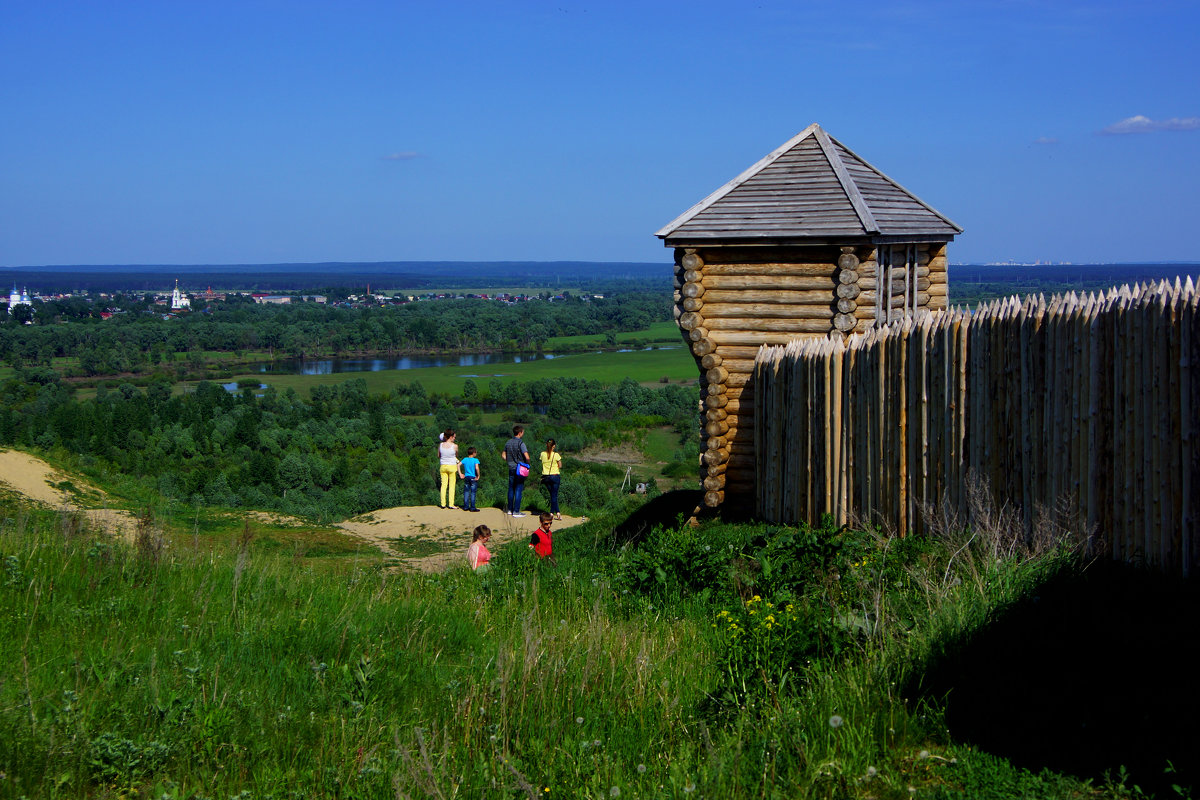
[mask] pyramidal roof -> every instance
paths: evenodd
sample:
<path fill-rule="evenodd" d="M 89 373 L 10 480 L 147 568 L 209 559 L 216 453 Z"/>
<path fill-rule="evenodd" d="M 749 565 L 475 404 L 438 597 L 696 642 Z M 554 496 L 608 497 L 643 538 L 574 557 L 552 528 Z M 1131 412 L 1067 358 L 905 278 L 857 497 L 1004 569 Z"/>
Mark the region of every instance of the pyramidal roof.
<path fill-rule="evenodd" d="M 669 247 L 690 243 L 810 243 L 854 240 L 878 242 L 948 241 L 963 230 L 854 153 L 814 123 L 657 232 Z"/>

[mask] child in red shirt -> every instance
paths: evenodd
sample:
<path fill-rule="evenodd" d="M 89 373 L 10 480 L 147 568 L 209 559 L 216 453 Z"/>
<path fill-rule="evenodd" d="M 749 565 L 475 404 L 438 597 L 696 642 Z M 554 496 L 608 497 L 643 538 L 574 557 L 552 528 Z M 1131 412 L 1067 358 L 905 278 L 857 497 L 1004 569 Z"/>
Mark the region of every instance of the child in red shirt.
<path fill-rule="evenodd" d="M 553 518 L 550 513 L 542 513 L 539 517 L 540 527 L 534 531 L 531 537 L 530 545 L 540 558 L 548 558 L 552 564 L 557 565 L 552 553 L 552 536 L 551 529 Z"/>

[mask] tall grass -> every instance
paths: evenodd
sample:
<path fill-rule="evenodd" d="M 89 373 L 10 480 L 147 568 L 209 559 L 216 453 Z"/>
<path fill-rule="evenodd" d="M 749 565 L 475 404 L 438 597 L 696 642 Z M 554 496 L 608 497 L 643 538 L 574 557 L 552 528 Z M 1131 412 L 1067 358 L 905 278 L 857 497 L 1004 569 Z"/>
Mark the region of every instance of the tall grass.
<path fill-rule="evenodd" d="M 711 525 L 658 531 L 638 545 L 613 536 L 614 520 L 599 520 L 556 536 L 557 569 L 538 562 L 524 546 L 502 548 L 483 577 L 461 567 L 440 575 L 390 574 L 371 562 L 342 558 L 331 565 L 255 551 L 250 528 L 205 555 L 157 545 L 151 525 L 132 548 L 64 527 L 55 516 L 11 512 L 0 528 L 0 796 L 75 797 L 640 797 L 760 797 L 931 796 L 1005 776 L 1043 787 L 1060 778 L 1035 778 L 951 744 L 936 705 L 906 698 L 925 658 L 1071 558 L 1062 548 L 1000 556 L 969 537 L 893 548 L 890 540 L 866 535 L 832 561 L 835 574 L 815 583 L 832 599 L 850 644 L 836 656 L 786 664 L 787 680 L 740 694 L 721 695 L 728 642 L 717 623 L 719 611 L 740 608 L 770 581 L 745 565 L 772 534 L 754 526 Z M 674 550 L 728 545 L 703 588 L 636 574 L 664 541 Z M 1093 790 L 1067 780 L 1064 790 L 1082 796 Z"/>

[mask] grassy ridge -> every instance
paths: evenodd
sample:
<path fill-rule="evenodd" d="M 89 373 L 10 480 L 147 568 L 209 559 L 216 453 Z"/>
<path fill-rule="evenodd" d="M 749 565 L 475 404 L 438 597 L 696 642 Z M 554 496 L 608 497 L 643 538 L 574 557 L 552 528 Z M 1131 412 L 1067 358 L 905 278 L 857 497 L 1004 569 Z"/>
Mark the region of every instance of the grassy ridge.
<path fill-rule="evenodd" d="M 499 551 L 487 576 L 456 568 L 443 575 L 393 575 L 347 557 L 320 568 L 308 560 L 257 553 L 248 536 L 232 539 L 208 554 L 161 551 L 151 530 L 132 549 L 64 530 L 57 519 L 12 511 L 0 526 L 0 650 L 10 655 L 0 692 L 0 796 L 159 797 L 429 796 L 598 797 L 1071 797 L 1122 796 L 1048 773 L 1032 774 L 950 742 L 938 708 L 907 694 L 920 664 L 1071 561 L 1062 548 L 1031 555 L 998 550 L 984 537 L 893 546 L 872 535 L 711 523 L 701 528 L 662 529 L 632 545 L 615 526 L 620 514 L 556 536 L 557 569 L 534 561 L 528 548 L 515 544 Z M 782 619 L 789 605 L 828 608 L 814 630 L 841 643 L 839 650 L 803 649 L 766 623 L 767 604 Z M 795 558 L 808 588 L 790 581 L 785 551 Z M 784 659 L 784 641 L 808 660 Z"/>

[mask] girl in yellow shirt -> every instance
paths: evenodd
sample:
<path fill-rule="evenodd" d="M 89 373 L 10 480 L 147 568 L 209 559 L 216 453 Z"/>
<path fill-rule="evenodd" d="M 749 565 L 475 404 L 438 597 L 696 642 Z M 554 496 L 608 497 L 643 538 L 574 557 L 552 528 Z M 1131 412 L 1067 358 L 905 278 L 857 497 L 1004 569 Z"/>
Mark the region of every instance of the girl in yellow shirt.
<path fill-rule="evenodd" d="M 550 510 L 556 520 L 562 520 L 559 510 L 558 499 L 558 493 L 561 481 L 561 456 L 556 450 L 556 443 L 554 439 L 547 439 L 545 449 L 540 455 L 542 470 L 541 482 L 547 486 L 550 497 Z"/>

